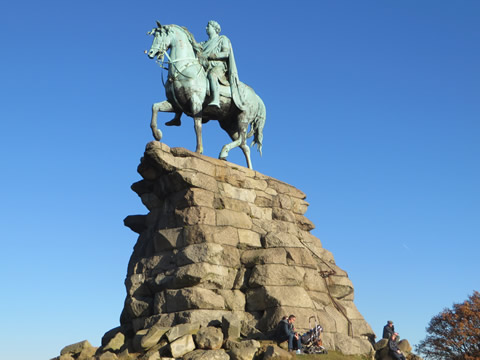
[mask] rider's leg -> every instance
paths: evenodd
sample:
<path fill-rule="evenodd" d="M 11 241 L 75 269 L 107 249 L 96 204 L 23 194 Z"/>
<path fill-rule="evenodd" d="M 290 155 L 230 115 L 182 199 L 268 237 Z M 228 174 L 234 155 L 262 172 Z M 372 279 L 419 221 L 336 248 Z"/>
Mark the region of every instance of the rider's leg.
<path fill-rule="evenodd" d="M 220 108 L 219 95 L 219 85 L 218 78 L 214 72 L 215 71 L 211 71 L 208 76 L 210 87 L 210 92 L 212 100 L 209 104 L 209 106 L 215 106 L 219 108 Z"/>
<path fill-rule="evenodd" d="M 181 118 L 182 112 L 176 112 L 175 115 L 175 117 L 171 120 L 165 123 L 166 126 L 180 126 L 181 124 Z"/>

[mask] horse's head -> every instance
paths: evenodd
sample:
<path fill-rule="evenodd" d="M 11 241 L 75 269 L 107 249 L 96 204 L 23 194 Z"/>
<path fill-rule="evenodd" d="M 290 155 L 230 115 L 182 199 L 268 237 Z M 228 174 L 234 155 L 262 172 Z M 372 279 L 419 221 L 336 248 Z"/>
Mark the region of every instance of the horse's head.
<path fill-rule="evenodd" d="M 152 29 L 151 31 L 147 32 L 147 35 L 153 35 L 154 37 L 150 50 L 147 52 L 145 52 L 151 60 L 156 57 L 161 61 L 163 61 L 164 54 L 170 46 L 170 38 L 168 35 L 168 29 L 161 25 L 157 20 L 157 27 Z"/>

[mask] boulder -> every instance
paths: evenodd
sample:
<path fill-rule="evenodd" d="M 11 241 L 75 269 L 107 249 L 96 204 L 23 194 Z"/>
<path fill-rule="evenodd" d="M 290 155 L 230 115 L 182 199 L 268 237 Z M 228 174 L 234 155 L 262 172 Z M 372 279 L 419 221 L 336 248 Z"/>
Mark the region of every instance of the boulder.
<path fill-rule="evenodd" d="M 269 233 L 265 236 L 264 243 L 264 247 L 266 248 L 287 247 L 291 248 L 295 247 L 302 248 L 303 246 L 298 237 L 288 232 L 283 232 L 279 231 L 271 230 L 267 227 Z"/>
<path fill-rule="evenodd" d="M 143 360 L 144 356 L 145 358 L 152 357 L 154 358 L 159 355 L 164 355 L 170 352 L 170 347 L 168 342 L 166 338 L 161 338 L 159 342 L 145 352 L 141 352 L 141 356 L 142 360 Z"/>
<path fill-rule="evenodd" d="M 194 350 L 195 348 L 195 344 L 192 335 L 184 335 L 171 342 L 170 345 L 170 351 L 173 357 L 176 358 L 182 357 L 184 355 Z"/>
<path fill-rule="evenodd" d="M 176 257 L 177 266 L 181 266 L 196 263 L 206 263 L 231 267 L 238 267 L 240 264 L 240 256 L 238 248 L 214 243 L 204 243 L 202 244 L 196 244 L 190 245 L 180 250 Z"/>
<path fill-rule="evenodd" d="M 373 345 L 374 350 L 377 351 L 382 349 L 386 347 L 388 343 L 388 339 L 381 339 Z"/>
<path fill-rule="evenodd" d="M 172 278 L 173 280 L 170 284 L 170 288 L 178 288 L 191 287 L 201 285 L 201 287 L 210 289 L 214 288 L 219 289 L 232 289 L 236 276 L 238 270 L 228 267 L 219 265 L 215 265 L 207 263 L 195 263 L 179 267 Z"/>
<path fill-rule="evenodd" d="M 106 346 L 111 339 L 119 332 L 122 332 L 122 327 L 120 326 L 107 331 L 103 336 L 101 342 L 102 347 Z M 144 278 L 142 275 L 142 280 L 139 280 L 139 284 L 140 283 L 144 282 Z"/>
<path fill-rule="evenodd" d="M 142 360 L 162 360 L 162 358 L 159 353 L 160 352 L 152 352 L 154 353 L 147 354 L 143 356 L 142 355 Z"/>
<path fill-rule="evenodd" d="M 287 265 L 286 253 L 285 249 L 281 248 L 270 248 L 268 249 L 257 249 L 247 250 L 242 253 L 241 260 L 242 264 L 247 267 L 252 267 L 256 265 L 273 264 Z"/>
<path fill-rule="evenodd" d="M 103 348 L 104 351 L 110 351 L 115 353 L 121 350 L 125 345 L 125 335 L 121 332 L 117 332 L 115 336 L 108 341 L 108 342 Z"/>
<path fill-rule="evenodd" d="M 238 290 L 214 290 L 214 292 L 222 297 L 224 301 L 225 309 L 233 311 L 245 311 L 246 300 L 245 295 L 242 291 Z"/>
<path fill-rule="evenodd" d="M 275 264 L 267 264 L 265 265 L 256 265 L 253 269 L 249 281 L 249 286 L 253 288 L 261 286 L 302 286 L 305 273 L 304 269 L 300 267 L 291 266 Z"/>
<path fill-rule="evenodd" d="M 302 308 L 314 309 L 314 305 L 307 292 L 303 287 L 295 286 L 266 286 L 252 289 L 247 292 L 247 309 L 254 311 L 262 311 L 268 308 L 286 306 Z"/>
<path fill-rule="evenodd" d="M 226 209 L 216 210 L 216 226 L 232 226 L 241 229 L 247 229 L 247 230 L 252 228 L 252 219 L 248 215 L 244 213 Z"/>
<path fill-rule="evenodd" d="M 412 351 L 412 347 L 407 339 L 403 339 L 399 341 L 398 346 L 399 350 L 403 352 L 404 353 L 411 353 Z"/>
<path fill-rule="evenodd" d="M 257 352 L 261 345 L 258 341 L 252 340 L 246 340 L 244 341 L 227 341 L 225 346 L 228 350 L 229 355 L 231 360 L 253 360 Z"/>
<path fill-rule="evenodd" d="M 354 355 L 359 354 L 366 355 L 370 355 L 374 353 L 374 350 L 371 344 L 368 340 L 359 338 L 353 338 L 341 333 L 337 333 L 335 336 L 335 349 L 345 355 Z"/>
<path fill-rule="evenodd" d="M 62 360 L 75 360 L 74 356 L 72 354 L 68 353 L 61 355 L 55 359 Z"/>
<path fill-rule="evenodd" d="M 138 358 L 138 354 L 132 353 L 127 349 L 126 349 L 117 354 L 117 356 L 118 360 L 135 360 Z M 89 358 L 88 360 L 90 360 Z"/>
<path fill-rule="evenodd" d="M 181 209 L 175 209 L 174 213 L 176 221 L 177 226 L 202 224 L 209 225 L 216 225 L 216 214 L 214 209 L 206 207 L 194 206 L 196 207 L 192 207 Z"/>
<path fill-rule="evenodd" d="M 227 314 L 222 317 L 222 329 L 225 339 L 234 340 L 240 338 L 241 332 L 241 322 L 239 318 L 234 314 Z"/>
<path fill-rule="evenodd" d="M 91 360 L 94 356 L 96 352 L 99 349 L 96 347 L 84 347 L 76 359 L 77 360 Z"/>
<path fill-rule="evenodd" d="M 201 224 L 190 226 L 184 226 L 183 229 L 184 236 L 184 240 L 186 244 L 208 243 L 214 243 L 233 246 L 237 246 L 239 242 L 239 229 L 229 226 L 225 226 L 221 227 L 205 225 Z"/>
<path fill-rule="evenodd" d="M 224 310 L 200 310 L 189 310 L 175 313 L 175 318 L 177 323 L 194 323 L 199 324 L 202 326 L 215 326 L 220 327 L 223 316 L 232 312 Z"/>
<path fill-rule="evenodd" d="M 194 287 L 190 288 L 185 288 L 178 290 L 166 290 L 165 295 L 167 313 L 177 312 L 185 310 L 200 309 L 221 310 L 225 309 L 225 302 L 223 297 L 211 290 L 198 287 Z"/>
<path fill-rule="evenodd" d="M 255 203 L 256 193 L 253 189 L 247 189 L 234 186 L 231 185 L 227 183 L 223 183 L 222 185 L 222 189 L 219 194 L 229 198 L 235 199 L 249 203 Z"/>
<path fill-rule="evenodd" d="M 197 323 L 186 323 L 184 324 L 180 324 L 173 327 L 166 332 L 166 336 L 169 342 L 172 342 L 181 337 L 183 337 L 186 335 L 196 334 L 200 327 L 201 326 Z"/>
<path fill-rule="evenodd" d="M 248 339 L 261 340 L 265 340 L 267 339 L 267 335 L 266 335 L 247 322 L 246 321 L 242 321 L 241 328 L 241 337 Z"/>
<path fill-rule="evenodd" d="M 272 219 L 273 219 L 294 223 L 295 221 L 295 215 L 293 212 L 277 207 L 272 207 Z"/>
<path fill-rule="evenodd" d="M 238 242 L 243 246 L 249 247 L 252 248 L 259 248 L 262 246 L 260 234 L 257 232 L 249 230 L 243 229 L 238 229 Z"/>
<path fill-rule="evenodd" d="M 73 355 L 74 356 L 80 354 L 83 349 L 88 348 L 92 348 L 92 345 L 87 341 L 89 340 L 85 340 L 80 342 L 79 342 L 66 346 L 61 350 L 60 355 L 69 354 Z"/>
<path fill-rule="evenodd" d="M 218 328 L 209 326 L 210 327 L 203 327 L 199 329 L 195 337 L 195 343 L 197 344 L 197 348 L 207 350 L 217 350 L 221 348 L 223 343 L 223 337 L 222 330 Z"/>
<path fill-rule="evenodd" d="M 158 344 L 163 335 L 169 330 L 169 328 L 160 326 L 159 325 L 155 325 L 149 329 L 148 330 L 141 338 L 140 343 L 141 348 L 145 350 L 147 350 L 153 347 Z"/>
<path fill-rule="evenodd" d="M 353 293 L 353 286 L 349 278 L 345 276 L 338 276 L 334 275 L 328 277 L 327 281 L 330 294 L 335 298 L 340 299 L 344 298 L 349 295 Z"/>
<path fill-rule="evenodd" d="M 215 350 L 203 350 L 199 349 L 201 350 L 195 350 L 191 352 L 190 352 L 183 356 L 183 360 L 230 360 L 230 358 L 228 354 L 223 349 Z"/>
<path fill-rule="evenodd" d="M 273 359 L 278 360 L 288 360 L 293 359 L 293 354 L 287 351 L 282 349 L 279 347 L 275 345 L 268 345 L 264 353 L 263 360 L 269 360 Z"/>
<path fill-rule="evenodd" d="M 96 356 L 96 360 L 118 360 L 118 357 L 113 353 L 108 351 L 103 353 L 98 356 Z"/>

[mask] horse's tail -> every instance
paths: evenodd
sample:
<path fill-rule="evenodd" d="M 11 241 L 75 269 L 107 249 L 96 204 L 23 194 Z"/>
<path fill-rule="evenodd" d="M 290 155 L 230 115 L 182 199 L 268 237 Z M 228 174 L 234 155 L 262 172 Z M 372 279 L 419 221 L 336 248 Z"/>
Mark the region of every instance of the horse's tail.
<path fill-rule="evenodd" d="M 250 132 L 248 133 L 247 138 L 254 136 L 251 146 L 256 145 L 257 149 L 262 156 L 263 134 L 263 129 L 265 124 L 266 118 L 266 108 L 261 98 L 256 94 L 258 106 L 255 116 L 251 124 Z"/>

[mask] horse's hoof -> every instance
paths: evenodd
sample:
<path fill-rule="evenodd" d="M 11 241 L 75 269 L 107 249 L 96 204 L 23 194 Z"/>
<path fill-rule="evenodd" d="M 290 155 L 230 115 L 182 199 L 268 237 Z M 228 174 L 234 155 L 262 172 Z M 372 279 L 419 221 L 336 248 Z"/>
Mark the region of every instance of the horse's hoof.
<path fill-rule="evenodd" d="M 227 157 L 219 157 L 220 160 L 226 161 L 227 159 Z"/>
<path fill-rule="evenodd" d="M 158 129 L 157 131 L 153 131 L 153 137 L 156 139 L 154 140 L 160 141 L 162 139 L 163 135 Z"/>

